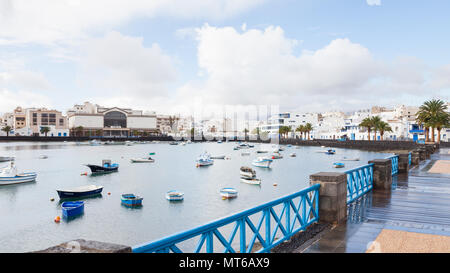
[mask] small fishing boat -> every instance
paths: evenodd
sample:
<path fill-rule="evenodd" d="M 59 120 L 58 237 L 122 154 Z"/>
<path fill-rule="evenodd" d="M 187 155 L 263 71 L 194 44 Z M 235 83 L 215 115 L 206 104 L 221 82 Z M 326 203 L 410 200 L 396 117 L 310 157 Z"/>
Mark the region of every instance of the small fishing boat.
<path fill-rule="evenodd" d="M 361 159 L 357 158 L 348 158 L 344 157 L 340 160 L 347 161 L 358 161 Z"/>
<path fill-rule="evenodd" d="M 131 207 L 133 207 L 142 206 L 142 202 L 143 198 L 139 196 L 137 196 L 133 194 L 122 194 L 121 199 L 121 203 L 126 206 Z"/>
<path fill-rule="evenodd" d="M 214 159 L 225 159 L 225 155 L 222 155 L 218 156 L 212 156 L 209 158 Z"/>
<path fill-rule="evenodd" d="M 292 145 L 290 144 L 288 144 L 287 147 L 292 147 Z"/>
<path fill-rule="evenodd" d="M 133 144 L 133 142 L 131 141 L 125 141 L 125 145 L 128 146 L 132 146 Z"/>
<path fill-rule="evenodd" d="M 243 166 L 240 169 L 240 173 L 241 177 L 253 178 L 256 177 L 256 171 L 249 167 Z"/>
<path fill-rule="evenodd" d="M 100 146 L 101 144 L 99 141 L 95 140 L 91 140 L 89 143 L 90 146 Z"/>
<path fill-rule="evenodd" d="M 16 166 L 14 165 L 14 161 L 10 161 L 10 165 L 0 170 L 0 185 L 17 184 L 19 183 L 32 182 L 36 180 L 37 174 L 34 172 L 22 173 L 18 173 L 17 170 Z"/>
<path fill-rule="evenodd" d="M 325 152 L 327 154 L 335 154 L 336 153 L 335 150 L 330 149 Z"/>
<path fill-rule="evenodd" d="M 149 155 L 155 155 L 155 152 L 150 152 Z"/>
<path fill-rule="evenodd" d="M 263 150 L 260 150 L 256 151 L 256 153 L 268 153 L 268 151 Z"/>
<path fill-rule="evenodd" d="M 169 145 L 178 145 L 178 142 L 170 142 Z"/>
<path fill-rule="evenodd" d="M 217 143 L 220 144 L 223 142 L 220 140 L 218 140 Z"/>
<path fill-rule="evenodd" d="M 345 164 L 344 163 L 336 162 L 338 163 L 333 163 L 333 167 L 336 168 L 341 168 L 345 167 Z"/>
<path fill-rule="evenodd" d="M 274 152 L 274 154 L 273 152 L 271 158 L 274 159 L 280 159 L 284 157 L 278 152 Z"/>
<path fill-rule="evenodd" d="M 270 168 L 270 166 L 273 161 L 271 158 L 263 157 L 258 157 L 252 161 L 252 165 L 259 167 L 266 168 Z"/>
<path fill-rule="evenodd" d="M 170 201 L 182 201 L 184 198 L 184 193 L 179 191 L 173 190 L 172 191 L 168 191 L 166 194 L 166 199 Z"/>
<path fill-rule="evenodd" d="M 205 152 L 204 154 L 200 155 L 196 162 L 198 167 L 205 166 L 213 165 L 214 161 L 215 160 L 212 160 L 210 155 L 209 154 Z"/>
<path fill-rule="evenodd" d="M 134 158 L 130 159 L 131 163 L 153 163 L 154 161 L 155 160 L 150 157 L 147 158 Z"/>
<path fill-rule="evenodd" d="M 69 218 L 77 216 L 83 213 L 84 211 L 84 201 L 66 201 L 68 202 L 63 202 L 61 205 L 62 209 L 62 213 L 63 217 Z"/>
<path fill-rule="evenodd" d="M 14 161 L 14 157 L 0 157 L 0 162 L 3 162 Z"/>
<path fill-rule="evenodd" d="M 111 160 L 102 160 L 102 165 L 94 165 L 88 164 L 85 166 L 89 167 L 92 173 L 92 174 L 96 174 L 107 173 L 118 171 L 119 165 L 118 163 L 111 164 Z"/>
<path fill-rule="evenodd" d="M 250 148 L 254 148 L 254 145 L 252 144 L 248 144 L 249 149 Z"/>
<path fill-rule="evenodd" d="M 241 182 L 244 183 L 255 185 L 259 185 L 261 184 L 261 180 L 256 178 L 249 178 L 241 177 Z"/>
<path fill-rule="evenodd" d="M 296 153 L 292 153 L 288 156 L 292 157 L 296 157 Z"/>
<path fill-rule="evenodd" d="M 228 199 L 237 197 L 238 191 L 234 188 L 222 188 L 220 191 L 220 195 L 223 197 L 221 198 Z"/>
<path fill-rule="evenodd" d="M 242 152 L 241 155 L 243 156 L 247 156 L 251 154 L 250 152 Z"/>
<path fill-rule="evenodd" d="M 56 190 L 58 194 L 61 199 L 66 198 L 78 198 L 96 195 L 102 194 L 101 193 L 103 189 L 103 186 L 89 185 L 86 186 L 83 186 L 65 190 Z"/>
<path fill-rule="evenodd" d="M 241 148 L 238 146 L 236 146 L 232 149 L 235 150 L 239 150 Z"/>
<path fill-rule="evenodd" d="M 42 155 L 38 157 L 41 159 L 46 159 L 49 157 L 46 155 Z"/>

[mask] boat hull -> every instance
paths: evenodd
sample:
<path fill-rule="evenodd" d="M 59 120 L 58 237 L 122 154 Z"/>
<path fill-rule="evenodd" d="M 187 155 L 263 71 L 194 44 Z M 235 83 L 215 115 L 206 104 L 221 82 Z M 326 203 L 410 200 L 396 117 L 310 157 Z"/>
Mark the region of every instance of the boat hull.
<path fill-rule="evenodd" d="M 35 173 L 24 173 L 24 174 L 13 176 L 15 177 L 0 177 L 0 185 L 18 184 L 22 183 L 33 182 L 36 180 L 37 174 Z"/>
<path fill-rule="evenodd" d="M 88 191 L 81 192 L 77 191 L 63 190 L 57 190 L 57 192 L 59 196 L 61 199 L 66 198 L 78 198 L 91 196 L 101 194 L 103 187 L 100 187 L 100 188 Z"/>
<path fill-rule="evenodd" d="M 262 168 L 270 168 L 270 166 L 272 162 L 273 161 L 253 161 L 252 164 L 254 166 Z"/>
<path fill-rule="evenodd" d="M 118 167 L 120 166 L 110 167 L 105 167 L 97 165 L 85 165 L 90 168 L 91 172 L 94 174 L 109 173 L 118 171 Z"/>
<path fill-rule="evenodd" d="M 241 182 L 243 183 L 255 185 L 259 185 L 261 184 L 261 180 L 257 179 L 249 179 L 241 178 Z"/>
<path fill-rule="evenodd" d="M 121 200 L 121 204 L 128 207 L 138 207 L 142 206 L 143 197 L 134 196 L 133 198 L 128 195 L 122 195 Z"/>
<path fill-rule="evenodd" d="M 152 163 L 154 162 L 153 158 L 152 160 L 144 159 L 131 159 L 130 161 L 133 163 Z"/>
<path fill-rule="evenodd" d="M 62 213 L 63 217 L 68 218 L 74 217 L 82 214 L 83 212 L 84 214 L 84 202 L 82 201 L 77 201 L 75 202 L 63 202 L 61 206 L 62 206 Z"/>

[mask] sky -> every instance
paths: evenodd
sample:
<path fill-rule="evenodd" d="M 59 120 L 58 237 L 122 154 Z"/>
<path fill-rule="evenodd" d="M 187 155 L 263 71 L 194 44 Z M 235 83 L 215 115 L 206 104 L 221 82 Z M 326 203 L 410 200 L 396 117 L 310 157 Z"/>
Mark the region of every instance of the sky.
<path fill-rule="evenodd" d="M 107 107 L 126 107 L 167 114 L 191 112 L 195 107 L 220 107 L 224 105 L 279 105 L 280 111 L 322 112 L 335 110 L 350 111 L 368 108 L 372 106 L 419 105 L 430 98 L 450 99 L 450 52 L 448 48 L 450 37 L 450 0 L 157 0 L 95 0 L 0 0 L 0 113 L 11 111 L 17 106 L 28 107 L 44 107 L 65 111 L 74 105 L 89 101 Z"/>

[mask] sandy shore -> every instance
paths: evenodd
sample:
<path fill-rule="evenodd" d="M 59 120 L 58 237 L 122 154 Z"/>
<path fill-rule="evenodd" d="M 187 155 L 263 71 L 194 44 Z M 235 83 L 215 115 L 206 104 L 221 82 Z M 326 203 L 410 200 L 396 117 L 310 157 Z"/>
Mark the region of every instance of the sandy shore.
<path fill-rule="evenodd" d="M 396 230 L 383 229 L 376 239 L 372 244 L 368 246 L 366 253 L 450 253 L 450 236 L 444 236 L 411 232 Z"/>
<path fill-rule="evenodd" d="M 450 160 L 437 160 L 428 172 L 433 173 L 439 173 L 446 174 L 450 174 Z"/>

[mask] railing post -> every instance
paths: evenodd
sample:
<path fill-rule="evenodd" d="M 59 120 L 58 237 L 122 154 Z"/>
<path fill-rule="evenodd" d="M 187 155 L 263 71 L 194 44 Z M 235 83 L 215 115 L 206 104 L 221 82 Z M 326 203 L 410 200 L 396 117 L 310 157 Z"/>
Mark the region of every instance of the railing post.
<path fill-rule="evenodd" d="M 370 161 L 369 160 L 369 164 L 374 164 L 373 169 L 373 188 L 376 189 L 391 189 L 392 183 L 392 166 L 391 159 L 375 159 Z"/>
<path fill-rule="evenodd" d="M 409 152 L 405 153 L 399 153 L 398 156 L 398 173 L 408 173 L 409 169 Z"/>
<path fill-rule="evenodd" d="M 415 165 L 419 165 L 420 161 L 420 150 L 418 149 L 416 149 L 412 151 L 412 165 L 417 166 Z"/>
<path fill-rule="evenodd" d="M 319 211 L 320 221 L 334 224 L 344 222 L 347 217 L 347 174 L 334 172 L 321 172 L 310 175 L 310 185 L 320 184 L 319 197 Z"/>

